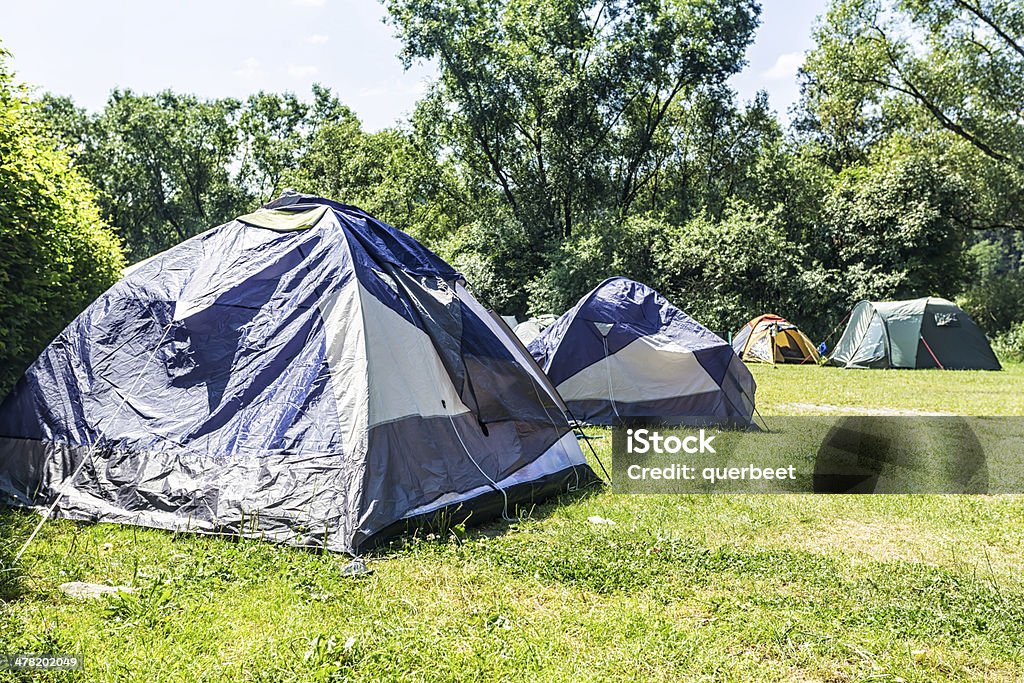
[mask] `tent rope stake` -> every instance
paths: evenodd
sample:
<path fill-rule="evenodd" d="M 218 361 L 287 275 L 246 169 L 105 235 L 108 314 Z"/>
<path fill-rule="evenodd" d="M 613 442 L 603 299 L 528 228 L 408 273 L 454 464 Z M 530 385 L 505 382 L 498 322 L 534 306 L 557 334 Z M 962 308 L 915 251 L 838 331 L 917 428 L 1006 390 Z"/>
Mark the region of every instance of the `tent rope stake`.
<path fill-rule="evenodd" d="M 102 440 L 105 433 L 104 430 L 100 430 L 90 447 L 85 456 L 73 472 L 61 485 L 53 501 L 48 507 L 28 538 L 15 556 L 11 566 L 16 566 L 45 523 L 52 515 L 60 501 L 71 487 L 87 463 L 91 462 L 97 447 Z M 140 370 L 128 392 L 126 392 L 118 406 L 110 416 L 111 418 L 119 414 L 131 396 L 137 388 L 148 366 L 162 345 L 174 321 L 172 320 L 165 327 L 159 340 Z"/>

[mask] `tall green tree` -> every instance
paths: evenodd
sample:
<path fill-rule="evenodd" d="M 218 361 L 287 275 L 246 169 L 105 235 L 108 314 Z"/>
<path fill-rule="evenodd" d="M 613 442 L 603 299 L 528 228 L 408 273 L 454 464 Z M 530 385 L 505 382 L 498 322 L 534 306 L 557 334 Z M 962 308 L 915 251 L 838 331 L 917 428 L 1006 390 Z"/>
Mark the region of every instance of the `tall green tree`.
<path fill-rule="evenodd" d="M 965 252 L 970 212 L 970 192 L 965 181 L 930 155 L 895 150 L 869 166 L 850 167 L 842 172 L 829 195 L 824 199 L 819 238 L 828 253 L 823 262 L 847 275 L 844 290 L 848 293 L 847 306 L 859 299 L 908 298 L 935 295 L 950 297 L 959 292 L 966 281 L 970 269 Z"/>
<path fill-rule="evenodd" d="M 130 91 L 114 91 L 101 115 L 96 119 L 90 144 L 79 157 L 79 165 L 101 192 L 101 203 L 109 222 L 117 228 L 131 250 L 131 259 L 137 260 L 167 248 L 212 226 L 229 220 L 249 208 L 249 198 L 232 174 L 231 164 L 237 157 L 239 142 L 237 119 L 241 105 L 234 99 L 208 100 L 166 91 L 154 96 L 136 94 Z"/>
<path fill-rule="evenodd" d="M 414 124 L 405 128 L 390 128 L 372 133 L 364 132 L 358 119 L 347 107 L 342 107 L 335 117 L 319 126 L 293 172 L 287 176 L 287 183 L 300 190 L 319 194 L 355 205 L 436 247 L 475 216 L 452 163 L 441 158 L 441 151 Z"/>
<path fill-rule="evenodd" d="M 816 48 L 810 52 L 804 70 L 804 99 L 809 116 L 803 120 L 804 127 L 823 144 L 836 168 L 863 161 L 865 150 L 886 140 L 892 133 L 909 134 L 941 148 L 958 142 L 974 154 L 972 173 L 980 199 L 990 210 L 977 216 L 975 227 L 1024 229 L 1024 66 L 1024 5 L 1014 0 L 836 0 L 815 33 Z"/>
<path fill-rule="evenodd" d="M 437 115 L 437 133 L 479 182 L 495 190 L 530 237 L 530 244 L 539 254 L 553 242 L 571 236 L 577 224 L 606 214 L 625 218 L 652 181 L 671 137 L 668 129 L 673 103 L 693 92 L 721 84 L 742 65 L 743 53 L 752 38 L 759 10 L 754 0 L 607 0 L 504 0 L 500 2 L 463 2 L 456 0 L 391 0 L 386 4 L 401 37 L 405 62 L 436 60 L 441 76 L 427 103 Z"/>
<path fill-rule="evenodd" d="M 298 172 L 322 128 L 342 123 L 351 113 L 324 87 L 314 86 L 310 103 L 289 94 L 259 92 L 243 102 L 231 99 L 206 99 L 165 91 L 153 96 L 114 90 L 102 112 L 91 116 L 67 98 L 46 95 L 40 99 L 40 119 L 74 159 L 78 168 L 99 188 L 103 215 L 123 237 L 134 261 L 167 248 L 210 227 L 229 220 L 279 195 Z"/>
<path fill-rule="evenodd" d="M 40 125 L 37 111 L 7 65 L 8 53 L 0 48 L 0 242 L 4 245 L 0 252 L 0 395 L 4 395 L 27 365 L 60 330 L 93 299 L 117 279 L 124 264 L 120 243 L 101 218 L 94 191 L 83 177 L 71 167 L 70 158 Z"/>
<path fill-rule="evenodd" d="M 248 98 L 241 111 L 238 122 L 241 150 L 239 177 L 240 183 L 255 200 L 263 203 L 281 194 L 296 179 L 309 174 L 301 166 L 311 161 L 310 151 L 327 127 L 342 125 L 354 115 L 326 88 L 315 83 L 312 90 L 312 102 L 306 103 L 290 93 L 281 94 L 261 92 Z"/>

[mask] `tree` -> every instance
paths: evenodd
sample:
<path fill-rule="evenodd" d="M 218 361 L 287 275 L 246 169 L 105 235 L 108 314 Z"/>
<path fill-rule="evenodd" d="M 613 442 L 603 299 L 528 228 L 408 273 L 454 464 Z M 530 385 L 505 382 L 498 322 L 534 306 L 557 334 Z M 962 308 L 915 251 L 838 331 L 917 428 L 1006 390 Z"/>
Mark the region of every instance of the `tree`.
<path fill-rule="evenodd" d="M 236 122 L 240 106 L 238 101 L 230 99 L 204 101 L 192 96 L 165 91 L 155 96 L 137 95 L 129 91 L 113 91 L 104 111 L 94 123 L 95 128 L 91 146 L 79 157 L 79 166 L 101 191 L 101 203 L 109 222 L 116 227 L 129 246 L 133 260 L 141 259 L 170 247 L 210 227 L 227 221 L 250 208 L 250 199 L 231 174 L 230 165 L 237 157 L 239 143 Z"/>
<path fill-rule="evenodd" d="M 287 181 L 297 189 L 323 195 L 358 206 L 375 216 L 421 239 L 436 245 L 472 219 L 468 210 L 469 200 L 465 195 L 452 164 L 439 159 L 440 153 L 414 125 L 411 130 L 392 128 L 365 134 L 357 117 L 346 107 L 341 107 L 337 116 L 319 126 Z"/>
<path fill-rule="evenodd" d="M 671 137 L 667 128 L 673 103 L 701 88 L 715 87 L 738 70 L 757 21 L 758 8 L 753 0 L 598 1 L 594 0 L 511 0 L 467 3 L 454 0 L 391 0 L 386 4 L 401 37 L 406 64 L 419 60 L 437 60 L 441 76 L 425 106 L 436 114 L 436 131 L 478 182 L 498 193 L 528 235 L 533 252 L 539 255 L 562 239 L 570 237 L 578 224 L 609 214 L 623 220 L 652 181 Z"/>
<path fill-rule="evenodd" d="M 314 84 L 312 102 L 302 102 L 294 94 L 256 93 L 243 103 L 232 99 L 205 99 L 165 91 L 154 96 L 114 90 L 102 112 L 91 117 L 69 99 L 46 94 L 40 101 L 40 121 L 59 139 L 61 147 L 70 153 L 79 169 L 99 190 L 104 218 L 118 229 L 135 260 L 147 257 L 211 227 L 227 221 L 279 195 L 298 174 L 322 128 L 342 124 L 352 114 L 325 88 Z"/>
<path fill-rule="evenodd" d="M 95 193 L 83 177 L 71 167 L 70 159 L 38 124 L 39 118 L 24 89 L 16 84 L 6 62 L 8 53 L 0 49 L 0 241 L 5 246 L 0 252 L 0 395 L 5 395 L 21 372 L 72 318 L 119 277 L 124 264 L 120 243 L 101 219 Z"/>
<path fill-rule="evenodd" d="M 667 246 L 660 259 L 661 292 L 705 325 L 718 330 L 730 330 L 762 312 L 782 310 L 797 324 L 805 324 L 798 305 L 804 294 L 801 278 L 802 258 L 800 246 L 788 241 L 778 211 L 764 213 L 740 202 L 732 202 L 719 222 L 702 215 L 680 226 L 672 226 L 665 237 Z"/>
<path fill-rule="evenodd" d="M 987 163 L 984 171 L 976 165 L 979 190 L 998 178 L 999 189 L 989 198 L 994 211 L 977 221 L 976 228 L 1009 227 L 1024 230 L 1024 113 L 1024 5 L 1010 0 L 836 0 L 815 35 L 816 45 L 804 65 L 804 99 L 809 115 L 803 122 L 804 129 L 825 143 L 837 168 L 862 161 L 865 150 L 899 132 L 934 138 L 938 132 L 945 145 L 952 139 L 962 141 Z"/>
<path fill-rule="evenodd" d="M 852 167 L 843 171 L 831 193 L 824 201 L 821 239 L 830 254 L 825 263 L 841 272 L 851 271 L 853 298 L 887 299 L 940 295 L 948 298 L 960 291 L 969 273 L 965 250 L 971 193 L 967 184 L 957 175 L 928 155 L 896 152 L 879 159 L 871 166 Z"/>
<path fill-rule="evenodd" d="M 240 182 L 258 202 L 263 203 L 280 195 L 295 178 L 303 176 L 301 165 L 310 161 L 309 155 L 312 146 L 325 127 L 342 124 L 353 114 L 327 89 L 314 83 L 312 102 L 307 104 L 290 93 L 278 94 L 261 92 L 248 98 L 240 114 L 238 124 L 241 146 Z"/>
<path fill-rule="evenodd" d="M 723 87 L 710 91 L 701 91 L 674 104 L 669 114 L 669 127 L 673 132 L 672 142 L 664 147 L 665 158 L 657 164 L 658 170 L 636 204 L 638 210 L 663 214 L 670 222 L 681 224 L 703 214 L 721 219 L 731 199 L 740 199 L 768 212 L 779 203 L 790 198 L 789 191 L 796 179 L 787 171 L 790 161 L 784 142 L 782 129 L 769 107 L 766 93 L 760 91 L 753 101 L 743 106 L 736 104 L 734 93 Z"/>
<path fill-rule="evenodd" d="M 76 167 L 97 189 L 102 214 L 123 239 L 132 260 L 141 260 L 250 209 L 253 200 L 234 168 L 241 155 L 238 119 L 242 103 L 232 99 L 208 100 L 166 91 L 154 96 L 114 90 L 101 114 L 90 116 L 75 107 L 69 99 L 46 95 L 40 101 L 39 118 L 74 159 Z"/>

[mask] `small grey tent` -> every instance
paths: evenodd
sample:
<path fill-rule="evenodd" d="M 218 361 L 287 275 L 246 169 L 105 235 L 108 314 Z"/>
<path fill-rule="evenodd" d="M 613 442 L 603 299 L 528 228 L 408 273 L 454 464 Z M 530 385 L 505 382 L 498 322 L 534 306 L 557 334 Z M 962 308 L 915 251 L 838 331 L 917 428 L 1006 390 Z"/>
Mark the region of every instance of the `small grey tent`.
<path fill-rule="evenodd" d="M 826 364 L 849 368 L 925 368 L 997 370 L 1001 367 L 984 333 L 963 310 L 945 299 L 927 297 L 913 300 L 886 302 L 860 302 L 853 309 L 847 327 Z"/>
<path fill-rule="evenodd" d="M 552 314 L 542 314 L 515 325 L 513 329 L 515 334 L 524 345 L 528 345 L 541 334 L 541 333 L 555 322 L 556 316 Z"/>

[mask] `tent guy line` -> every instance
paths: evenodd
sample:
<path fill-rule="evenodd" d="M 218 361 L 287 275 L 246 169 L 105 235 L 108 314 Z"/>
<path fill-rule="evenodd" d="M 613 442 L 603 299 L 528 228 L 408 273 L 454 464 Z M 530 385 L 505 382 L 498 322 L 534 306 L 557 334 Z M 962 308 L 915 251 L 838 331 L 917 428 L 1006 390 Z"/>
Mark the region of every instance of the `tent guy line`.
<path fill-rule="evenodd" d="M 86 455 L 75 469 L 60 485 L 53 501 L 46 509 L 31 533 L 13 559 L 12 566 L 17 566 L 25 553 L 45 523 L 49 520 L 59 503 L 74 483 L 86 464 L 91 463 L 97 447 L 102 441 L 104 433 L 101 429 L 96 436 Z M 156 355 L 165 339 L 174 321 L 165 326 L 163 334 L 136 377 L 130 390 L 126 392 L 112 416 L 120 412 L 136 389 L 146 369 Z"/>

